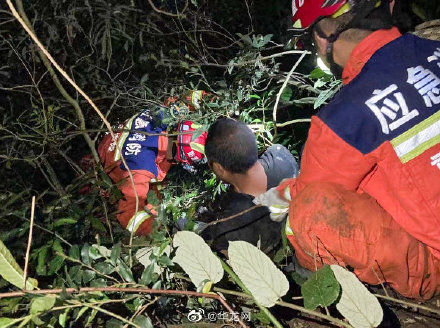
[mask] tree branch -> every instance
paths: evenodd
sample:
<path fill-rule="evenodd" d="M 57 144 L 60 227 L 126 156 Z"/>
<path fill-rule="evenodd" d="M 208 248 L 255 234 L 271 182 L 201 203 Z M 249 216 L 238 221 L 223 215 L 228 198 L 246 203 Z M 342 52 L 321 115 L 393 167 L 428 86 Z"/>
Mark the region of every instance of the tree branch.
<path fill-rule="evenodd" d="M 69 103 L 73 106 L 76 112 L 76 115 L 80 123 L 81 130 L 86 128 L 84 115 L 80 107 L 78 102 L 72 97 L 62 85 L 52 66 L 48 57 L 42 49 L 43 48 L 38 47 L 37 50 L 42 61 L 49 73 L 54 83 L 62 95 L 66 100 Z M 21 17 L 23 21 L 29 30 L 28 33 L 31 32 L 35 35 L 35 32 L 24 10 L 22 0 L 16 0 L 17 7 Z M 94 143 L 88 134 L 84 133 L 82 134 L 92 153 L 95 161 L 99 162 L 99 157 L 96 151 Z M 8 0 L 8 5 L 13 6 L 10 4 L 10 0 Z M 13 11 L 13 16 L 19 19 L 15 16 Z"/>
<path fill-rule="evenodd" d="M 102 113 L 91 99 L 72 79 L 59 65 L 39 40 L 33 31 L 29 21 L 23 9 L 22 2 L 21 0 L 15 0 L 24 18 L 23 19 L 12 4 L 10 0 L 6 0 L 9 7 L 13 15 L 19 22 L 37 45 L 39 49 L 39 53 L 42 52 L 46 59 L 42 61 L 53 70 L 50 64 L 51 62 L 59 72 L 77 91 L 80 94 L 84 97 L 96 112 L 105 124 L 111 135 L 113 142 L 117 140 L 111 126 Z M 136 200 L 135 212 L 139 211 L 139 199 L 135 185 L 132 173 L 126 162 L 119 145 L 116 145 L 121 152 L 121 159 L 126 169 L 129 176 Z M 90 136 L 86 135 L 85 137 L 88 142 L 96 162 L 99 163 L 99 157 Z M 132 264 L 132 250 L 130 246 L 129 254 L 130 268 Z M 85 122 L 82 113 L 78 113 L 82 119 L 82 125 L 84 122 L 84 129 L 85 127 Z M 131 246 L 134 232 L 133 230 L 130 237 L 130 244 Z M 54 70 L 52 76 L 56 76 Z M 75 101 L 73 103 L 79 104 Z M 75 99 L 69 97 L 73 100 Z"/>
<path fill-rule="evenodd" d="M 27 291 L 3 293 L 0 294 L 0 298 L 19 297 L 27 295 L 41 295 L 67 293 L 72 294 L 94 292 L 107 292 L 128 293 L 151 294 L 180 295 L 195 297 L 200 297 L 214 299 L 218 301 L 232 314 L 234 314 L 233 309 L 229 305 L 224 298 L 217 294 L 212 294 L 181 290 L 166 290 L 142 288 L 137 288 L 101 287 L 85 287 L 77 289 L 73 288 L 61 289 L 47 289 Z M 246 328 L 248 327 L 239 317 L 238 319 L 241 327 Z"/>
<path fill-rule="evenodd" d="M 183 12 L 185 12 L 188 6 L 188 0 L 186 0 L 185 5 L 181 12 L 176 14 L 167 12 L 157 8 L 154 4 L 152 0 L 148 0 L 149 3 L 153 10 L 158 13 L 161 14 L 168 16 L 175 17 L 179 17 L 181 16 Z"/>
<path fill-rule="evenodd" d="M 298 66 L 307 53 L 303 52 L 299 59 L 295 63 L 292 68 L 287 75 L 285 80 L 284 80 L 283 84 L 278 93 L 277 96 L 273 111 L 273 117 L 274 129 L 275 133 L 274 134 L 274 139 L 277 135 L 277 110 L 281 95 L 287 85 L 288 81 L 289 81 L 291 76 Z"/>

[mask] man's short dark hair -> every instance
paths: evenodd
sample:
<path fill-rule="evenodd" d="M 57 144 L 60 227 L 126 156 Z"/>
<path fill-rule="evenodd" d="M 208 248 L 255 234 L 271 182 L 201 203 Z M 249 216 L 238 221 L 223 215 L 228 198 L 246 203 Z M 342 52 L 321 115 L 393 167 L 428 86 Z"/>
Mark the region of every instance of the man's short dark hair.
<path fill-rule="evenodd" d="M 219 118 L 209 128 L 205 146 L 205 154 L 209 162 L 216 162 L 222 165 L 225 169 L 234 173 L 244 173 L 255 164 L 258 158 L 258 151 L 255 137 L 252 131 L 242 122 L 227 118 Z"/>

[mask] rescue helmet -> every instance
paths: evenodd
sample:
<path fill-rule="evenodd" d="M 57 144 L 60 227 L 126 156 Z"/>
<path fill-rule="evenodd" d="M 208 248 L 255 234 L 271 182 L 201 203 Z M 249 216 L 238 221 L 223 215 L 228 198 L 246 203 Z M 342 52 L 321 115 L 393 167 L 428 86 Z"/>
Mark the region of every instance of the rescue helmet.
<path fill-rule="evenodd" d="M 194 122 L 187 120 L 179 121 L 177 128 L 177 131 L 179 134 L 177 138 L 177 152 L 176 157 L 177 161 L 187 164 L 192 164 L 200 162 L 204 159 L 205 155 L 204 154 L 205 143 L 207 136 L 207 132 L 205 131 L 203 132 L 193 140 L 193 136 L 195 132 L 201 128 L 201 126 L 194 123 Z"/>
<path fill-rule="evenodd" d="M 389 15 L 389 3 L 393 0 L 292 0 L 292 19 L 294 24 L 294 28 L 299 29 L 307 29 L 322 18 L 327 17 L 336 18 L 350 11 L 354 14 L 350 23 L 351 27 L 356 27 L 365 29 L 376 30 L 388 26 L 390 22 L 383 23 L 381 24 L 374 20 L 369 22 L 370 19 L 366 19 L 370 12 L 376 8 L 380 7 L 387 8 L 388 13 Z M 389 20 L 382 16 L 380 20 Z"/>
<path fill-rule="evenodd" d="M 292 18 L 295 28 L 302 29 L 306 29 L 312 25 L 317 20 L 322 17 L 331 16 L 336 14 L 340 11 L 346 12 L 350 9 L 349 5 L 346 0 L 292 0 Z M 344 10 L 340 9 L 344 6 Z"/>

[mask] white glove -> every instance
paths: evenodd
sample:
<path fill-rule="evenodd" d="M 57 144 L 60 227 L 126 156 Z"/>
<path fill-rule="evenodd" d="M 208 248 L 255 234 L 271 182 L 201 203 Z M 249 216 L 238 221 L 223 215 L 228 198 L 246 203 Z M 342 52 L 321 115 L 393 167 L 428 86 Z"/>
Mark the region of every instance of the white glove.
<path fill-rule="evenodd" d="M 273 221 L 280 222 L 285 218 L 288 213 L 289 207 L 289 202 L 282 198 L 279 194 L 275 187 L 262 194 L 256 197 L 252 202 L 257 205 L 262 205 L 268 207 L 271 213 L 270 217 Z"/>

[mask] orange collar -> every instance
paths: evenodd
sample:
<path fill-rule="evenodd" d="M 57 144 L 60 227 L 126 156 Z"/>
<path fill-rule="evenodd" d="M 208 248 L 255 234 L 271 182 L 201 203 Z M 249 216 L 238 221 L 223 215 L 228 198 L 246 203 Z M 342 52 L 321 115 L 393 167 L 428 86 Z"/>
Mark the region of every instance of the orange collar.
<path fill-rule="evenodd" d="M 342 80 L 344 84 L 350 83 L 360 72 L 364 66 L 375 52 L 390 42 L 401 36 L 401 34 L 396 26 L 392 28 L 385 30 L 379 30 L 372 33 L 362 40 L 353 50 L 343 71 Z"/>

